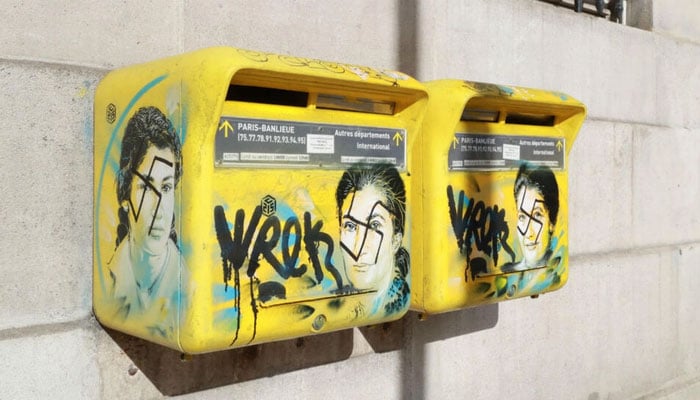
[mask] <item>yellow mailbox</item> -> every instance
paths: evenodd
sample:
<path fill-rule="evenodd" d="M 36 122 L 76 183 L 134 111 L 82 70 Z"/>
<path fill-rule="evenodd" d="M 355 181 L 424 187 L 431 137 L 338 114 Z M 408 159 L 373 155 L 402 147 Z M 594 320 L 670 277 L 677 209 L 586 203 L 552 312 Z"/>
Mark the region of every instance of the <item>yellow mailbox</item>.
<path fill-rule="evenodd" d="M 411 150 L 416 140 L 428 98 L 421 84 L 403 73 L 232 48 L 213 48 L 109 72 L 96 91 L 94 111 L 94 311 L 101 324 L 191 354 L 231 348 L 399 319 L 410 306 L 410 245 L 411 205 L 407 202 L 414 160 Z"/>
<path fill-rule="evenodd" d="M 423 125 L 422 143 L 414 148 L 413 158 L 421 160 L 422 165 L 414 176 L 413 204 L 417 214 L 413 221 L 414 248 L 412 308 L 430 314 L 552 291 L 564 285 L 568 277 L 567 156 L 585 116 L 585 105 L 564 94 L 534 89 L 452 80 L 443 80 L 425 83 L 430 99 Z"/>

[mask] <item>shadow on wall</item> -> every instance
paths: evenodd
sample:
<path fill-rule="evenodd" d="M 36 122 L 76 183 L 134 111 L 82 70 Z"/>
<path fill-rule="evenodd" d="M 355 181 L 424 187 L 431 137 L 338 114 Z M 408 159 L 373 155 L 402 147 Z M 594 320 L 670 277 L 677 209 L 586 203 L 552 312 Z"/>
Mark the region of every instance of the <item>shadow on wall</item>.
<path fill-rule="evenodd" d="M 426 398 L 425 393 L 425 376 L 426 344 L 451 338 L 465 335 L 475 332 L 492 328 L 496 326 L 498 321 L 499 304 L 491 304 L 482 306 L 460 310 L 442 314 L 428 316 L 426 320 L 421 320 L 419 313 L 411 312 L 404 318 L 407 326 L 406 331 L 409 335 L 402 356 L 402 388 L 401 398 L 417 400 Z M 467 356 L 466 353 L 461 353 L 462 357 Z"/>
<path fill-rule="evenodd" d="M 191 393 L 345 360 L 351 356 L 353 348 L 353 331 L 349 329 L 341 331 L 193 356 L 188 361 L 182 361 L 180 352 L 108 328 L 104 328 L 114 341 L 162 394 L 170 396 Z M 410 312 L 403 318 L 393 322 L 358 328 L 375 353 L 403 350 L 405 382 L 404 394 L 415 394 L 415 389 L 422 391 L 423 379 L 423 347 L 427 343 L 495 327 L 498 317 L 498 305 L 491 305 L 472 309 L 463 310 L 429 317 L 429 323 L 418 320 L 418 313 Z M 402 398 L 422 398 L 421 396 L 407 395 Z"/>
<path fill-rule="evenodd" d="M 399 70 L 412 76 L 417 77 L 419 73 L 418 66 L 419 51 L 418 46 L 418 33 L 419 29 L 418 8 L 417 0 L 402 0 L 397 2 L 397 6 L 398 10 L 395 22 L 399 39 L 398 66 Z"/>
<path fill-rule="evenodd" d="M 189 393 L 261 378 L 347 359 L 351 356 L 353 339 L 352 330 L 347 330 L 331 333 L 245 347 L 193 356 L 184 362 L 179 352 L 108 328 L 104 328 L 138 368 L 154 385 L 162 394 L 170 396 Z"/>
<path fill-rule="evenodd" d="M 439 341 L 495 327 L 498 321 L 498 303 L 495 304 L 485 305 L 439 314 L 427 316 L 424 320 L 419 320 L 420 313 L 409 313 L 407 317 L 415 321 L 411 326 L 413 338 L 412 343 L 416 345 Z M 414 318 L 410 318 L 413 314 Z"/>

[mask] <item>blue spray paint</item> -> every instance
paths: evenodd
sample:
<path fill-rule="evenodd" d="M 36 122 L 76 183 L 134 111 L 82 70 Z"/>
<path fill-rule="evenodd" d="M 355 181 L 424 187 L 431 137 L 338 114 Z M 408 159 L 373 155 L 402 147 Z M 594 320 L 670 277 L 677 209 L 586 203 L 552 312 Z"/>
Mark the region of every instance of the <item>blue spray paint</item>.
<path fill-rule="evenodd" d="M 168 75 L 163 75 L 156 78 L 141 88 L 129 102 L 122 113 L 117 123 L 111 133 L 107 147 L 105 151 L 105 155 L 101 169 L 98 185 L 98 192 L 96 198 L 94 237 L 94 244 L 96 251 L 97 264 L 99 269 L 99 277 L 101 288 L 104 294 L 105 288 L 104 278 L 102 272 L 102 264 L 100 248 L 98 241 L 100 207 L 102 190 L 105 172 L 108 162 L 110 152 L 119 131 L 126 117 L 137 102 L 141 97 L 165 79 Z M 114 161 L 111 162 L 109 166 L 113 166 Z"/>

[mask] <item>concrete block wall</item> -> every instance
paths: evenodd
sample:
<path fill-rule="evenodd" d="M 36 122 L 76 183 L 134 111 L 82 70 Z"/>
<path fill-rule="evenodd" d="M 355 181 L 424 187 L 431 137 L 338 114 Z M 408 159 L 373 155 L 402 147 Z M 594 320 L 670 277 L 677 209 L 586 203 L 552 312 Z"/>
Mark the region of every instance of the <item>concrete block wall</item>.
<path fill-rule="evenodd" d="M 449 1 L 323 1 L 123 1 L 81 1 L 49 6 L 38 2 L 6 3 L 0 16 L 0 117 L 6 133 L 0 136 L 0 255 L 0 398 L 157 398 L 174 395 L 186 398 L 370 398 L 656 399 L 688 391 L 688 386 L 700 381 L 700 264 L 700 89 L 700 16 L 694 1 L 653 0 L 653 31 L 634 29 L 532 0 Z M 561 290 L 533 300 L 524 299 L 439 315 L 420 322 L 414 312 L 395 323 L 199 356 L 183 363 L 178 353 L 102 328 L 91 315 L 92 155 L 92 100 L 97 82 L 110 69 L 212 45 L 224 45 L 401 70 L 425 81 L 448 77 L 559 90 L 586 103 L 590 114 L 570 155 L 570 282 Z"/>
<path fill-rule="evenodd" d="M 654 0 L 652 5 L 654 18 L 653 26 L 655 31 L 674 36 L 682 40 L 696 41 L 700 34 L 700 27 L 697 23 L 697 19 L 700 14 L 700 4 L 692 0 Z"/>

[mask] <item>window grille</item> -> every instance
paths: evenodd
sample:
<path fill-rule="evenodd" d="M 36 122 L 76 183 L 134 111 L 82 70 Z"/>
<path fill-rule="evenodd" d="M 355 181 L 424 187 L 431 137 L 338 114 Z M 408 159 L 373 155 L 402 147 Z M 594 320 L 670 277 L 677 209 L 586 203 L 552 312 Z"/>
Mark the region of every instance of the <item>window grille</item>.
<path fill-rule="evenodd" d="M 608 19 L 613 22 L 625 24 L 625 6 L 628 0 L 541 0 L 541 1 L 572 9 L 579 13 L 585 13 Z"/>

